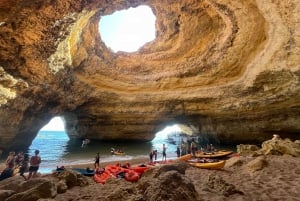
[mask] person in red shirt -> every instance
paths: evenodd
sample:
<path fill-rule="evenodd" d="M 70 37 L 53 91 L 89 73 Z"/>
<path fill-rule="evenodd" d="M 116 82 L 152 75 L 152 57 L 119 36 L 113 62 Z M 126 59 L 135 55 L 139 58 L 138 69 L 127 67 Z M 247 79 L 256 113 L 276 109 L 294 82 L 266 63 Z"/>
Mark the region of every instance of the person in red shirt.
<path fill-rule="evenodd" d="M 35 155 L 30 158 L 30 165 L 29 170 L 28 181 L 31 177 L 35 177 L 39 168 L 39 166 L 41 162 L 41 157 L 39 155 L 39 150 L 35 150 Z"/>

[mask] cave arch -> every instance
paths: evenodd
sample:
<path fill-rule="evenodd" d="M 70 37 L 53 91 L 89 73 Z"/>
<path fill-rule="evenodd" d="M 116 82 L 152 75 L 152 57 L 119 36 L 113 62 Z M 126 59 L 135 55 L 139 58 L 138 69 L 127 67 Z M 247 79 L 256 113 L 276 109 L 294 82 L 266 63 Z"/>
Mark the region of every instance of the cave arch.
<path fill-rule="evenodd" d="M 201 132 L 217 136 L 221 139 L 249 142 L 254 139 L 262 140 L 271 137 L 273 132 L 277 132 L 284 137 L 288 133 L 299 135 L 299 69 L 296 26 L 297 18 L 290 9 L 297 5 L 295 1 L 229 1 L 178 1 L 170 3 L 169 1 L 143 1 L 142 3 L 150 6 L 157 18 L 156 25 L 156 40 L 148 43 L 137 52 L 131 54 L 121 53 L 113 54 L 106 48 L 98 34 L 98 24 L 100 17 L 121 9 L 138 6 L 142 2 L 132 1 L 120 1 L 112 3 L 107 1 L 40 1 L 37 5 L 34 0 L 18 6 L 6 1 L 0 11 L 1 16 L 0 59 L 1 84 L 0 107 L 0 148 L 7 149 L 11 146 L 23 145 L 27 147 L 38 131 L 51 117 L 69 112 L 74 114 L 77 123 L 69 121 L 69 136 L 79 137 L 87 131 L 97 133 L 93 137 L 103 139 L 150 140 L 161 124 L 182 115 L 191 116 L 193 125 L 201 125 Z"/>

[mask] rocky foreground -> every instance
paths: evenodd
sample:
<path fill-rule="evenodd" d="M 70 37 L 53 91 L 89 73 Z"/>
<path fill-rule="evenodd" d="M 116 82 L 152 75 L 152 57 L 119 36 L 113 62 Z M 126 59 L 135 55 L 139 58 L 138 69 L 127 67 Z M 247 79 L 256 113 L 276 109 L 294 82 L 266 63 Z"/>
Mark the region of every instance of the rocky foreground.
<path fill-rule="evenodd" d="M 26 181 L 21 177 L 17 176 L 4 180 L 0 182 L 0 200 L 9 201 L 33 201 L 37 200 L 42 201 L 66 201 L 101 200 L 108 201 L 112 200 L 117 201 L 131 200 L 138 201 L 177 200 L 197 200 L 201 201 L 216 200 L 269 200 L 267 201 L 278 200 L 296 201 L 300 200 L 299 194 L 300 184 L 300 157 L 295 157 L 290 154 L 284 154 L 282 150 L 289 152 L 287 148 L 282 148 L 290 144 L 290 150 L 294 150 L 294 153 L 299 153 L 299 143 L 288 140 L 272 139 L 262 144 L 262 149 L 251 151 L 253 146 L 244 146 L 244 149 L 237 155 L 227 160 L 226 165 L 223 170 L 209 170 L 192 167 L 183 162 L 159 166 L 153 168 L 146 172 L 138 182 L 134 183 L 127 182 L 123 179 L 111 179 L 104 185 L 96 183 L 90 178 L 69 170 L 49 175 L 42 175 L 41 177 Z M 252 147 L 245 152 L 246 147 Z"/>

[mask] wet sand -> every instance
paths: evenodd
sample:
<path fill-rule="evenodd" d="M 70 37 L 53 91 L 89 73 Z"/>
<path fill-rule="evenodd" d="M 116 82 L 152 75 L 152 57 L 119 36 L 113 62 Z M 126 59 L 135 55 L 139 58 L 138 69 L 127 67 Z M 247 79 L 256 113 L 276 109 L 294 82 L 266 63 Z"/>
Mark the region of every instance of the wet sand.
<path fill-rule="evenodd" d="M 105 167 L 107 165 L 120 163 L 121 164 L 130 163 L 128 164 L 135 165 L 144 164 L 149 162 L 149 158 L 145 157 L 139 157 L 132 159 L 128 160 L 124 160 L 120 161 L 121 160 L 116 160 L 105 162 L 101 162 L 101 159 L 100 162 L 100 167 Z M 66 168 L 85 168 L 89 167 L 90 169 L 94 169 L 94 163 L 87 163 L 83 164 L 77 164 L 67 165 L 61 164 L 61 166 L 64 166 Z M 3 163 L 1 163 L 0 166 L 0 173 L 5 168 L 5 164 Z M 54 170 L 57 167 L 51 167 L 49 168 Z M 44 173 L 47 174 L 49 173 Z"/>

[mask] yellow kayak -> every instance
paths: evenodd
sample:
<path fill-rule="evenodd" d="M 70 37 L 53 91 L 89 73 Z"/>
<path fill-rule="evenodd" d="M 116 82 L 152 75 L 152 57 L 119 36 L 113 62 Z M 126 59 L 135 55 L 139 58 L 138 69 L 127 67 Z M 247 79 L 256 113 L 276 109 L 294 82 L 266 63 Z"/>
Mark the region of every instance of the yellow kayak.
<path fill-rule="evenodd" d="M 192 157 L 192 155 L 191 154 L 187 154 L 182 156 L 178 158 L 177 159 L 177 160 L 184 161 L 190 160 Z"/>
<path fill-rule="evenodd" d="M 126 153 L 124 152 L 113 152 L 114 155 L 126 155 Z"/>
<path fill-rule="evenodd" d="M 189 163 L 190 165 L 196 167 L 206 169 L 214 169 L 212 170 L 222 169 L 225 165 L 226 161 L 224 160 L 220 160 L 222 161 L 212 162 L 206 162 L 202 163 L 202 162 L 197 163 L 199 162 L 193 163 Z"/>
<path fill-rule="evenodd" d="M 201 158 L 219 158 L 223 157 L 228 156 L 234 152 L 232 151 L 220 150 L 222 151 L 210 152 L 197 152 L 195 155 L 196 157 Z"/>

